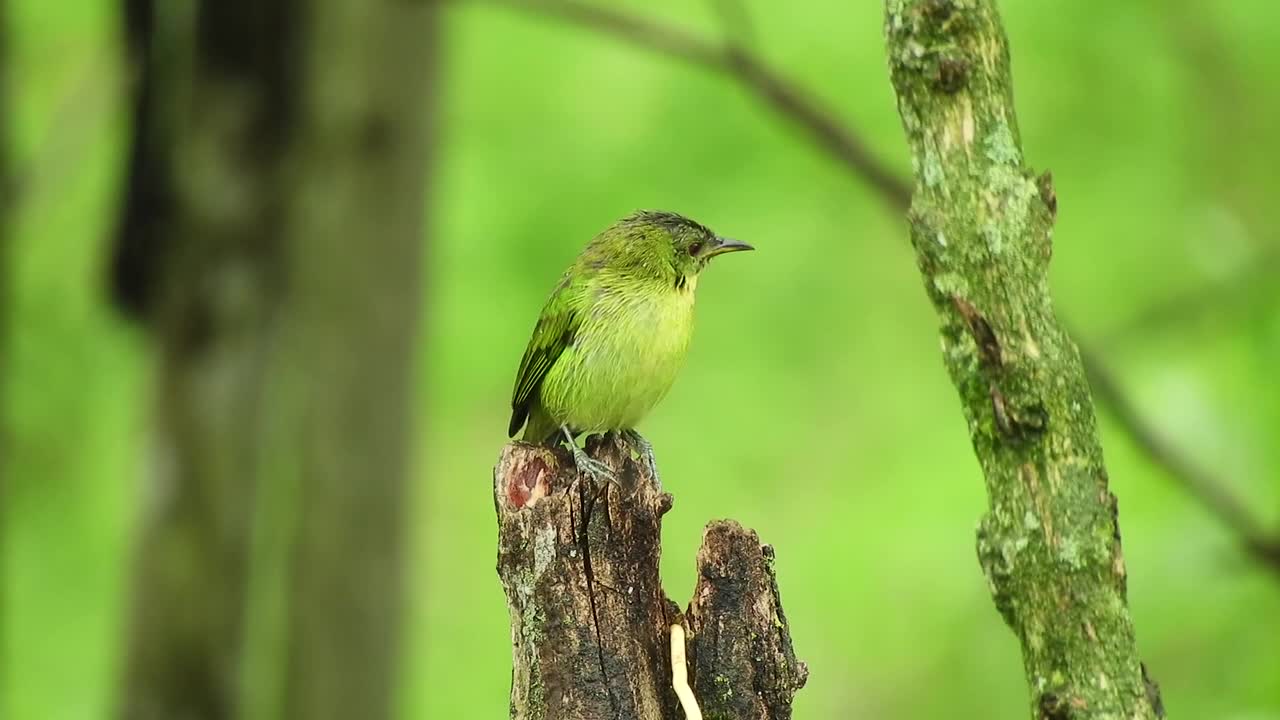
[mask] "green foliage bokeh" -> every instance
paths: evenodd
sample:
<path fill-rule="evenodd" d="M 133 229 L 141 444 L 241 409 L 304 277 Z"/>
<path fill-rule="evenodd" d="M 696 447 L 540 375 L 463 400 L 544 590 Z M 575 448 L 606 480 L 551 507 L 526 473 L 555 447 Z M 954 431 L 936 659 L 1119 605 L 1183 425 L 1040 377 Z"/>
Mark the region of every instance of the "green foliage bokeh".
<path fill-rule="evenodd" d="M 399 705 L 403 718 L 503 718 L 510 678 L 507 614 L 496 574 L 490 469 L 504 440 L 511 376 L 545 294 L 581 245 L 610 221 L 638 207 L 679 210 L 760 250 L 716 265 L 699 286 L 699 326 L 688 365 L 672 393 L 641 429 L 653 442 L 676 505 L 665 521 L 663 572 L 670 595 L 687 601 L 701 528 L 709 518 L 735 517 L 776 547 L 783 602 L 811 680 L 796 701 L 797 718 L 1026 717 L 1026 693 L 1016 641 L 993 609 L 973 549 L 973 529 L 986 501 L 959 407 L 939 359 L 935 328 L 900 220 L 861 183 L 730 80 L 601 36 L 502 8 L 459 5 L 448 8 L 423 349 L 419 458 L 412 516 L 414 545 Z M 1028 160 L 1053 171 L 1061 205 L 1052 274 L 1058 308 L 1117 372 L 1149 420 L 1201 464 L 1212 467 L 1273 526 L 1280 522 L 1280 305 L 1275 278 L 1232 280 L 1280 244 L 1274 174 L 1280 106 L 1280 8 L 1260 0 L 1043 3 L 1005 0 L 1021 128 Z M 10 2 L 16 112 L 12 141 L 25 179 L 12 257 L 15 291 L 4 424 L 9 433 L 0 672 L 0 717 L 57 720 L 106 717 L 118 668 L 130 541 L 145 507 L 149 359 L 142 335 L 104 307 L 102 285 L 127 132 L 115 4 L 82 0 Z M 1280 719 L 1280 580 L 1241 556 L 1235 538 L 1138 452 L 1102 410 L 1104 442 L 1121 515 L 1138 643 L 1174 717 Z M 752 2 L 756 49 L 854 126 L 887 165 L 910 172 L 883 57 L 880 4 Z M 720 37 L 708 2 L 627 3 L 626 7 Z M 1170 322 L 1129 327 L 1148 307 L 1220 283 L 1235 300 L 1196 302 Z"/>

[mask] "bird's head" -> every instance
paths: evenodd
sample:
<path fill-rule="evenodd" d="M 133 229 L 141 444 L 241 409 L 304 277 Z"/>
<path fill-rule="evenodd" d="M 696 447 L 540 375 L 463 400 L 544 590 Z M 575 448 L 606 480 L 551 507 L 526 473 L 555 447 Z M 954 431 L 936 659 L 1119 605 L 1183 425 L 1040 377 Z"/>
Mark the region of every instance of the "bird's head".
<path fill-rule="evenodd" d="M 655 278 L 672 279 L 682 287 L 686 278 L 696 278 L 712 258 L 722 254 L 755 249 L 749 244 L 719 236 L 706 227 L 688 218 L 671 212 L 653 211 L 639 211 L 621 220 L 598 238 L 609 256 L 609 264 L 620 270 L 634 274 L 647 274 Z"/>

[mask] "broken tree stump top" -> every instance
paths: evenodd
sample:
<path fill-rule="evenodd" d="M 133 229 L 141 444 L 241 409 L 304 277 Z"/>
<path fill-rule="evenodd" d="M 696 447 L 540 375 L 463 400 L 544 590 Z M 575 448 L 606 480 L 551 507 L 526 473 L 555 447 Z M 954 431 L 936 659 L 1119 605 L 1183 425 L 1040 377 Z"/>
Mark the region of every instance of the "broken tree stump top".
<path fill-rule="evenodd" d="M 616 471 L 621 483 L 602 486 L 577 473 L 567 451 L 514 442 L 504 448 L 494 474 L 495 505 L 499 524 L 498 572 L 507 596 L 512 632 L 513 658 L 511 717 L 523 720 L 673 720 L 685 717 L 673 691 L 669 646 L 671 624 L 686 626 L 690 680 L 705 718 L 791 718 L 791 698 L 804 683 L 808 671 L 795 657 L 774 574 L 772 548 L 761 545 L 755 533 L 730 520 L 709 523 L 697 558 L 699 577 L 687 619 L 663 591 L 659 575 L 661 517 L 672 507 L 672 496 L 661 489 L 647 465 L 634 459 L 623 439 L 592 438 L 587 452 Z"/>

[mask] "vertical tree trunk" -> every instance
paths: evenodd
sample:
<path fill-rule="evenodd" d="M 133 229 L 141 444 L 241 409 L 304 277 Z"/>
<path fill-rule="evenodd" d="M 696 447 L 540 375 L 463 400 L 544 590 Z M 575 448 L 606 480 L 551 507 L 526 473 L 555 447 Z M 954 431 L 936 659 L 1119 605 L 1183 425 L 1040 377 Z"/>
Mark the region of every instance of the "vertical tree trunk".
<path fill-rule="evenodd" d="M 433 3 L 319 0 L 164 2 L 125 0 L 130 46 L 142 70 L 128 190 L 113 269 L 115 299 L 152 328 L 160 356 L 150 505 L 140 543 L 122 716 L 128 718 L 388 718 L 396 679 L 404 491 L 410 451 L 418 337 L 435 21 Z"/>
<path fill-rule="evenodd" d="M 1048 173 L 1037 179 L 1023 161 L 1014 109 L 1006 38 L 993 0 L 886 0 L 886 30 L 890 70 L 915 169 L 915 190 L 910 214 L 911 236 L 928 295 L 939 313 L 945 363 L 958 390 L 978 460 L 985 475 L 990 507 L 978 530 L 978 554 L 999 611 L 1021 641 L 1034 718 L 1155 718 L 1160 701 L 1140 662 L 1126 599 L 1126 580 L 1115 497 L 1109 491 L 1091 398 L 1078 352 L 1052 310 L 1047 281 L 1056 198 Z"/>
<path fill-rule="evenodd" d="M 672 497 L 661 489 L 646 466 L 631 459 L 629 448 L 615 439 L 590 442 L 588 451 L 615 469 L 627 488 L 599 487 L 576 473 L 566 453 L 517 442 L 506 446 L 495 470 L 495 499 L 499 528 L 498 571 L 506 592 L 512 628 L 513 664 L 510 715 L 521 720 L 677 720 L 685 717 L 673 692 L 669 634 L 671 624 L 685 623 L 691 631 L 687 641 L 691 686 L 706 720 L 789 720 L 793 695 L 806 681 L 807 668 L 796 660 L 773 573 L 772 550 L 732 520 L 710 523 L 697 559 L 699 579 L 687 621 L 661 588 L 659 569 L 661 517 L 672 507 Z"/>

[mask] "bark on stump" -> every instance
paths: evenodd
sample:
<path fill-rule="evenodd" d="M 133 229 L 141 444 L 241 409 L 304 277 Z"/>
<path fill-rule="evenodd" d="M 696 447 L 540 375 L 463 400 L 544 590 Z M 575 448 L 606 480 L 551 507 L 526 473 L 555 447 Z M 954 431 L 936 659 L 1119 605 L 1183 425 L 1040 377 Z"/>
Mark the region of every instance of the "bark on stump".
<path fill-rule="evenodd" d="M 498 569 L 510 609 L 513 651 L 511 717 L 523 720 L 676 720 L 685 717 L 672 688 L 670 626 L 684 623 L 691 685 L 705 718 L 791 718 L 791 700 L 808 675 L 804 664 L 796 660 L 777 591 L 771 547 L 761 545 L 755 533 L 727 520 L 709 523 L 697 558 L 699 577 L 687 619 L 664 593 L 659 576 L 661 518 L 672 506 L 672 499 L 621 439 L 592 438 L 587 451 L 616 471 L 625 490 L 615 485 L 600 486 L 577 473 L 567 452 L 516 442 L 505 446 L 495 471 L 495 502 L 499 527 Z"/>

